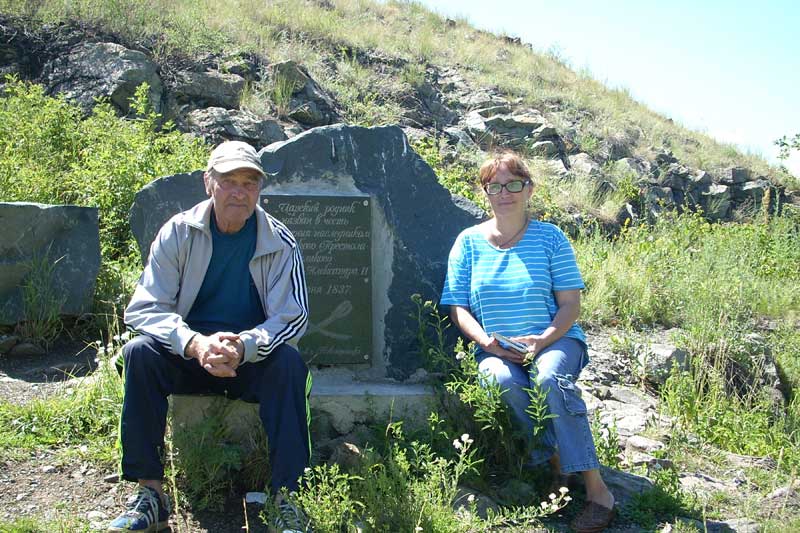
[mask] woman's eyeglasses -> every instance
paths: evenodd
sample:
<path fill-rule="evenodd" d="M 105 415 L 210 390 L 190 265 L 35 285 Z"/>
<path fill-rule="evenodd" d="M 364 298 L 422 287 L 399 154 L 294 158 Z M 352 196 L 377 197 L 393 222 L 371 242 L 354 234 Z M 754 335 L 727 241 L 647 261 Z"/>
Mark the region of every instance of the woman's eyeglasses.
<path fill-rule="evenodd" d="M 504 187 L 509 193 L 518 193 L 522 191 L 526 185 L 531 182 L 527 180 L 512 180 L 505 184 L 497 183 L 489 183 L 484 186 L 484 191 L 489 195 L 496 195 L 500 193 Z"/>

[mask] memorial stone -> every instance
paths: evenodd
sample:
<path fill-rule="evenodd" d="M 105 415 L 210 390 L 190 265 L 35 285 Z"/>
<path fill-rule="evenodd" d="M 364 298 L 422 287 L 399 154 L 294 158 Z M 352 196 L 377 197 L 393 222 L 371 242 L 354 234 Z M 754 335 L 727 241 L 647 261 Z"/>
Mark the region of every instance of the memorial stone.
<path fill-rule="evenodd" d="M 459 232 L 481 220 L 485 213 L 464 198 L 452 195 L 440 184 L 431 168 L 413 151 L 401 129 L 394 126 L 370 128 L 338 125 L 313 128 L 287 141 L 271 144 L 259 153 L 268 176 L 261 200 L 263 207 L 292 230 L 299 243 L 304 260 L 309 290 L 309 327 L 299 347 L 307 361 L 316 366 L 346 365 L 349 378 L 337 373 L 336 386 L 345 386 L 348 381 L 364 382 L 391 378 L 403 380 L 423 365 L 417 339 L 416 308 L 410 297 L 419 293 L 423 300 L 438 300 L 445 273 L 448 253 Z M 156 232 L 171 216 L 205 199 L 201 171 L 158 179 L 138 193 L 131 211 L 131 226 L 145 260 Z M 314 381 L 321 386 L 325 373 L 316 372 Z"/>

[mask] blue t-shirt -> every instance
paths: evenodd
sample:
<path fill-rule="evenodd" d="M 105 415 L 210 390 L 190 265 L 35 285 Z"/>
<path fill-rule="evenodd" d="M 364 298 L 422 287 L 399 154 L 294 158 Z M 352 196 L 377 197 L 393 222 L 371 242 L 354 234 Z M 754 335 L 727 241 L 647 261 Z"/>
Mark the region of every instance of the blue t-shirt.
<path fill-rule="evenodd" d="M 257 225 L 255 213 L 249 218 L 242 229 L 233 234 L 226 234 L 219 231 L 215 221 L 215 216 L 212 209 L 211 219 L 212 253 L 208 269 L 196 299 L 186 318 L 187 323 L 191 329 L 205 335 L 223 331 L 237 333 L 251 328 L 265 321 L 265 314 L 255 285 L 249 269 L 249 264 L 255 252 L 257 233 Z"/>
<path fill-rule="evenodd" d="M 442 305 L 458 305 L 467 308 L 488 334 L 499 333 L 508 336 L 537 335 L 549 327 L 558 310 L 554 291 L 585 289 L 571 245 L 562 231 L 552 224 L 532 220 L 521 240 L 512 248 L 502 249 L 492 246 L 477 225 L 463 231 L 456 240 L 449 255 L 448 269 L 441 300 Z M 564 335 L 586 343 L 584 332 L 576 322 Z"/>

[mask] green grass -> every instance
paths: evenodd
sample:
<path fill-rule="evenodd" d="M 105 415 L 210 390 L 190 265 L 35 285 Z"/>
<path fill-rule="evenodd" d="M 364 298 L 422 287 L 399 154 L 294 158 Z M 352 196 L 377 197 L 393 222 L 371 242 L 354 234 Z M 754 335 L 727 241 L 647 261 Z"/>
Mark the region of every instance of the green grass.
<path fill-rule="evenodd" d="M 674 374 L 661 391 L 664 409 L 689 430 L 695 432 L 706 442 L 737 453 L 781 458 L 785 471 L 799 467 L 797 428 L 800 411 L 797 400 L 776 409 L 757 383 L 762 374 L 758 361 L 771 353 L 787 386 L 794 390 L 800 376 L 797 360 L 800 344 L 796 323 L 800 307 L 800 249 L 797 245 L 800 228 L 797 218 L 776 216 L 765 223 L 709 224 L 696 215 L 669 215 L 654 225 L 629 228 L 614 242 L 595 236 L 578 239 L 575 250 L 588 288 L 584 301 L 583 318 L 588 323 L 620 325 L 632 329 L 657 326 L 681 328 L 677 341 L 689 351 L 692 363 L 688 372 Z M 768 319 L 778 324 L 777 330 L 753 337 L 758 324 Z"/>
<path fill-rule="evenodd" d="M 588 289 L 584 302 L 583 320 L 590 323 L 607 324 L 682 326 L 691 329 L 693 339 L 708 346 L 717 336 L 762 317 L 793 318 L 800 313 L 800 247 L 796 246 L 799 222 L 785 216 L 773 218 L 766 224 L 758 223 L 718 225 L 708 223 L 696 215 L 667 215 L 652 227 L 642 226 L 629 228 L 613 242 L 596 235 L 579 239 L 575 244 L 577 255 Z"/>
<path fill-rule="evenodd" d="M 0 435 L 0 458 L 21 459 L 40 448 L 65 449 L 70 447 L 87 446 L 85 453 L 89 458 L 107 465 L 114 464 L 117 452 L 116 447 L 119 415 L 122 403 L 122 385 L 116 371 L 111 365 L 103 364 L 92 375 L 71 383 L 71 388 L 65 388 L 56 394 L 43 399 L 34 399 L 24 405 L 0 400 L 0 424 L 5 429 Z"/>
<path fill-rule="evenodd" d="M 83 520 L 73 517 L 63 517 L 58 519 L 46 521 L 34 518 L 17 518 L 10 522 L 0 520 L 0 533 L 81 533 L 90 531 L 89 524 Z"/>

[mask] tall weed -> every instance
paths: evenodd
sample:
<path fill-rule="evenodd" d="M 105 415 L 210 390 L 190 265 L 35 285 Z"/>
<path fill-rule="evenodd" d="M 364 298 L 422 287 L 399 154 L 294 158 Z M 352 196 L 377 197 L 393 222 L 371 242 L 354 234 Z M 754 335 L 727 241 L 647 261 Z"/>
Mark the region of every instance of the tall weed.
<path fill-rule="evenodd" d="M 49 249 L 43 256 L 31 259 L 29 263 L 30 268 L 22 284 L 24 319 L 17 324 L 15 330 L 21 337 L 33 340 L 47 347 L 61 333 L 63 326 L 60 315 L 61 308 L 65 301 L 55 285 L 54 270 L 61 258 L 52 259 Z"/>

